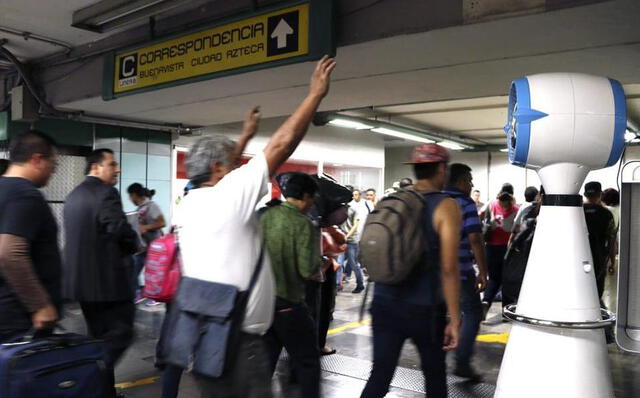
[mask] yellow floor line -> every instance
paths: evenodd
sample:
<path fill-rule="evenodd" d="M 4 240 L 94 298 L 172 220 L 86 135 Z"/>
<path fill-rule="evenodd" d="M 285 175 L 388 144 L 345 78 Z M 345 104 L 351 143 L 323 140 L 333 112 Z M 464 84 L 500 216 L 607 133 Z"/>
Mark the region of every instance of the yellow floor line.
<path fill-rule="evenodd" d="M 116 384 L 116 388 L 122 389 L 126 389 L 145 385 L 152 384 L 158 381 L 161 378 L 158 376 L 152 376 L 154 377 L 150 377 L 134 381 L 128 382 L 124 382 Z"/>
<path fill-rule="evenodd" d="M 371 323 L 371 319 L 370 318 L 366 318 L 361 321 L 351 322 L 335 328 L 329 330 L 328 332 L 328 336 L 341 333 L 347 330 L 353 329 L 362 326 L 367 325 Z"/>
<path fill-rule="evenodd" d="M 509 333 L 500 333 L 498 334 L 490 334 L 478 335 L 476 339 L 476 341 L 486 343 L 494 343 L 507 344 Z"/>

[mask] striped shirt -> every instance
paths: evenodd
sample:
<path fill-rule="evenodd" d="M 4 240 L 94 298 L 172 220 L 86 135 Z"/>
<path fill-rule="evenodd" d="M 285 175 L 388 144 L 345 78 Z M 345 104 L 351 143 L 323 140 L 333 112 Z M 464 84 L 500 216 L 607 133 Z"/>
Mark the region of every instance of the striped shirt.
<path fill-rule="evenodd" d="M 460 207 L 462 215 L 462 223 L 461 236 L 459 250 L 459 266 L 461 274 L 466 275 L 468 272 L 473 270 L 474 257 L 470 243 L 469 236 L 472 233 L 482 233 L 482 228 L 475 202 L 461 191 L 453 187 L 448 187 L 443 192 L 454 199 Z"/>

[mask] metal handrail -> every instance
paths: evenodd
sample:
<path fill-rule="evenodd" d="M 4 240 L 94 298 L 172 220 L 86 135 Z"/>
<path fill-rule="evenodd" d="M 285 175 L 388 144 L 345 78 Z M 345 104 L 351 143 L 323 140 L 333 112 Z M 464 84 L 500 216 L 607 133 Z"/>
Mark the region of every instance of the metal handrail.
<path fill-rule="evenodd" d="M 503 315 L 508 319 L 513 322 L 536 326 L 569 329 L 581 329 L 585 330 L 605 328 L 615 323 L 616 319 L 616 315 L 610 311 L 604 309 L 600 309 L 602 317 L 603 318 L 599 320 L 578 322 L 546 320 L 530 317 L 516 313 L 517 304 L 512 304 L 506 306 L 503 310 Z"/>

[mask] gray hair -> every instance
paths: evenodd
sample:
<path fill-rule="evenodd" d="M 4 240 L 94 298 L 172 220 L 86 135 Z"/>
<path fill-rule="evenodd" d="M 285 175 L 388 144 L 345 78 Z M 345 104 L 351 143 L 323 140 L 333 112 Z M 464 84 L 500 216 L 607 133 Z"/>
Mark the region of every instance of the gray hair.
<path fill-rule="evenodd" d="M 207 180 L 211 173 L 211 165 L 218 162 L 225 166 L 229 166 L 229 155 L 231 151 L 235 150 L 236 145 L 234 141 L 225 136 L 219 135 L 201 137 L 192 147 L 189 152 L 185 163 L 188 177 L 194 184 L 198 185 Z"/>

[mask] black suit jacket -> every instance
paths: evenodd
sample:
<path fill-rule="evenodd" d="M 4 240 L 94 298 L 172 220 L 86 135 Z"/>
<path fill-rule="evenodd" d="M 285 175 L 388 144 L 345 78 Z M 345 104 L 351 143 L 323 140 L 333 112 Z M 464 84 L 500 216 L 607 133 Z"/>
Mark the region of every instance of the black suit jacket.
<path fill-rule="evenodd" d="M 99 178 L 87 177 L 84 182 L 75 188 L 66 199 L 64 209 L 64 221 L 65 233 L 63 293 L 65 298 L 78 301 L 97 302 L 129 300 L 133 298 L 130 281 L 132 276 L 132 266 L 131 255 L 137 251 L 136 234 L 128 222 L 124 213 L 119 192 L 113 187 L 103 183 Z"/>

